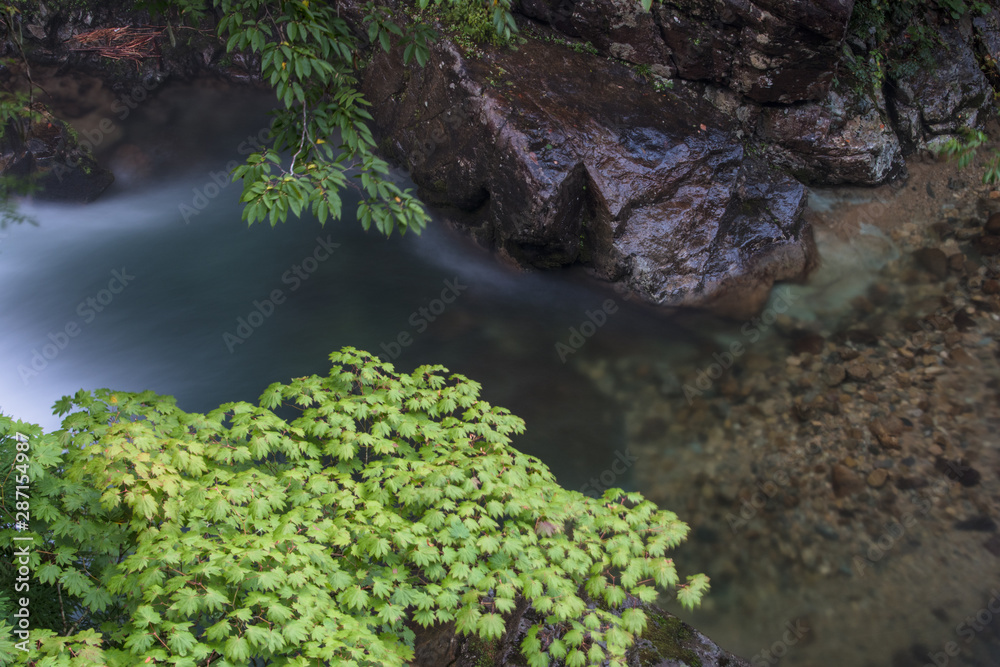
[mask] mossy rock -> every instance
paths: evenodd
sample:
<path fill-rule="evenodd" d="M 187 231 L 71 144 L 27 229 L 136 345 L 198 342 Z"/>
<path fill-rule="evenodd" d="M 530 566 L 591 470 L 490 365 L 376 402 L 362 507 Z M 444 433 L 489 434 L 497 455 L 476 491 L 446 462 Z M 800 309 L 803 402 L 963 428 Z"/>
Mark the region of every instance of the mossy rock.
<path fill-rule="evenodd" d="M 654 613 L 648 618 L 647 627 L 636 646 L 639 667 L 650 667 L 663 664 L 666 659 L 682 663 L 691 667 L 702 667 L 702 661 L 695 652 L 685 646 L 695 635 L 692 629 L 676 617 Z"/>
<path fill-rule="evenodd" d="M 527 661 L 519 649 L 529 627 L 543 621 L 543 616 L 522 600 L 516 611 L 507 616 L 507 632 L 498 640 L 488 641 L 472 636 L 456 636 L 453 623 L 427 628 L 412 625 L 415 635 L 415 658 L 408 667 L 527 667 Z M 748 661 L 724 650 L 703 634 L 669 613 L 655 606 L 639 603 L 647 616 L 647 628 L 626 655 L 627 667 L 751 667 Z M 551 667 L 564 667 L 562 660 L 551 663 Z"/>

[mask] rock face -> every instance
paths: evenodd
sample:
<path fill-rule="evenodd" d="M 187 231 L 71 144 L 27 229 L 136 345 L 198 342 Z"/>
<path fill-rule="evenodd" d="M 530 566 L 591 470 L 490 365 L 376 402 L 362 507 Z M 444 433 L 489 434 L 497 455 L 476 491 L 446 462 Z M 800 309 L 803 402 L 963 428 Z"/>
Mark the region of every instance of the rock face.
<path fill-rule="evenodd" d="M 498 641 L 488 642 L 474 638 L 457 636 L 452 623 L 425 629 L 415 627 L 415 658 L 409 667 L 527 667 L 527 662 L 521 654 L 519 647 L 529 628 L 543 619 L 527 604 L 523 603 L 508 617 L 506 632 Z M 722 649 L 710 639 L 668 612 L 651 605 L 642 605 L 648 619 L 646 630 L 627 655 L 627 664 L 631 667 L 750 667 L 747 661 Z"/>
<path fill-rule="evenodd" d="M 781 103 L 823 99 L 830 86 L 854 4 L 853 0 L 726 0 L 656 1 L 651 12 L 644 12 L 632 0 L 522 0 L 520 8 L 525 15 L 551 24 L 559 31 L 591 42 L 601 51 L 633 63 L 650 65 L 656 73 L 668 77 L 676 74 L 687 80 L 708 81 L 726 86 L 756 102 Z"/>
<path fill-rule="evenodd" d="M 910 148 L 928 148 L 965 128 L 971 129 L 982 126 L 989 114 L 994 111 L 992 86 L 981 70 L 972 47 L 962 36 L 957 27 L 945 26 L 937 29 L 941 45 L 935 55 L 936 69 L 918 68 L 910 75 L 899 78 L 891 88 L 893 92 L 889 99 L 890 108 L 897 121 L 897 130 L 902 141 Z"/>
<path fill-rule="evenodd" d="M 521 264 L 548 268 L 587 259 L 603 278 L 619 282 L 648 301 L 663 306 L 709 306 L 742 316 L 761 305 L 773 280 L 800 278 L 813 261 L 810 231 L 800 220 L 805 189 L 792 178 L 745 154 L 736 121 L 717 110 L 701 96 L 704 87 L 683 85 L 661 95 L 623 65 L 533 39 L 515 51 L 495 50 L 472 62 L 446 42 L 435 48 L 425 69 L 400 69 L 397 54 L 377 55 L 365 74 L 363 91 L 374 104 L 376 125 L 384 137 L 382 147 L 403 163 L 407 156 L 420 156 L 411 176 L 432 198 L 476 212 L 475 235 Z"/>
<path fill-rule="evenodd" d="M 114 178 L 110 171 L 98 165 L 89 153 L 80 148 L 65 124 L 38 108 L 36 112 L 40 117 L 28 127 L 12 120 L 8 122 L 0 139 L 0 175 L 30 178 L 40 189 L 34 194 L 37 198 L 53 201 L 88 202 L 93 200 L 112 184 Z"/>
<path fill-rule="evenodd" d="M 765 108 L 761 115 L 760 133 L 768 147 L 768 153 L 776 163 L 786 168 L 799 179 L 809 184 L 824 185 L 849 184 L 872 185 L 880 184 L 903 168 L 902 147 L 889 121 L 882 96 L 873 101 L 848 91 L 843 95 L 831 90 L 826 101 Z"/>

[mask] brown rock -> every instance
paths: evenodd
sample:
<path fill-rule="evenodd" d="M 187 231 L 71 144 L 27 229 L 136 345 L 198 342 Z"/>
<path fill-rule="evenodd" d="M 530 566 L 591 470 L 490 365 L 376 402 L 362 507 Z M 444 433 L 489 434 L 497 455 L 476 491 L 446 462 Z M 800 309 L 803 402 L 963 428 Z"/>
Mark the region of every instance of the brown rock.
<path fill-rule="evenodd" d="M 791 349 L 794 354 L 801 354 L 805 353 L 812 354 L 821 354 L 824 348 L 825 342 L 824 338 L 816 333 L 804 330 L 796 330 L 790 333 L 791 341 Z"/>
<path fill-rule="evenodd" d="M 867 381 L 872 377 L 872 373 L 871 369 L 867 363 L 861 360 L 856 360 L 846 366 L 845 370 L 848 377 L 854 381 Z"/>
<path fill-rule="evenodd" d="M 983 293 L 991 295 L 1000 294 L 1000 281 L 993 279 L 989 279 L 984 281 L 982 288 Z"/>
<path fill-rule="evenodd" d="M 940 239 L 944 239 L 953 232 L 952 226 L 944 222 L 936 222 L 931 225 L 930 229 L 937 234 Z"/>
<path fill-rule="evenodd" d="M 846 373 L 845 369 L 842 365 L 836 364 L 827 368 L 824 374 L 825 376 L 825 380 L 829 386 L 834 386 L 838 385 L 844 381 L 846 377 Z"/>
<path fill-rule="evenodd" d="M 879 344 L 879 338 L 877 334 L 869 329 L 854 328 L 845 332 L 846 338 L 849 342 L 860 345 L 875 346 Z"/>
<path fill-rule="evenodd" d="M 1000 212 L 991 214 L 983 228 L 984 232 L 991 235 L 1000 235 Z"/>
<path fill-rule="evenodd" d="M 842 348 L 838 351 L 842 360 L 847 361 L 853 360 L 857 358 L 860 354 L 860 352 L 851 348 Z"/>
<path fill-rule="evenodd" d="M 872 471 L 867 477 L 866 481 L 869 486 L 873 488 L 881 488 L 886 482 L 888 478 L 888 472 L 883 468 L 879 468 Z"/>
<path fill-rule="evenodd" d="M 883 447 L 889 449 L 898 449 L 900 446 L 898 437 L 903 431 L 903 427 L 902 423 L 898 418 L 892 417 L 886 417 L 875 420 L 869 424 L 869 429 L 872 434 Z"/>
<path fill-rule="evenodd" d="M 837 497 L 844 497 L 858 492 L 863 489 L 863 484 L 859 476 L 849 468 L 839 464 L 834 466 L 831 472 L 831 482 L 834 492 Z"/>
<path fill-rule="evenodd" d="M 953 322 L 946 317 L 934 314 L 936 315 L 930 315 L 925 318 L 926 322 L 935 329 L 939 331 L 946 331 L 952 328 Z"/>
<path fill-rule="evenodd" d="M 936 248 L 921 248 L 913 253 L 914 258 L 919 266 L 940 279 L 946 278 L 948 274 L 948 259 L 944 252 Z"/>
<path fill-rule="evenodd" d="M 958 330 L 963 332 L 976 326 L 976 321 L 964 311 L 958 311 L 953 318 L 954 325 Z"/>
<path fill-rule="evenodd" d="M 994 256 L 1000 254 L 1000 236 L 986 235 L 981 235 L 973 240 L 972 243 L 976 250 L 983 256 Z"/>
<path fill-rule="evenodd" d="M 957 253 L 948 257 L 948 265 L 951 270 L 958 273 L 964 272 L 965 264 L 965 256 L 961 253 Z"/>

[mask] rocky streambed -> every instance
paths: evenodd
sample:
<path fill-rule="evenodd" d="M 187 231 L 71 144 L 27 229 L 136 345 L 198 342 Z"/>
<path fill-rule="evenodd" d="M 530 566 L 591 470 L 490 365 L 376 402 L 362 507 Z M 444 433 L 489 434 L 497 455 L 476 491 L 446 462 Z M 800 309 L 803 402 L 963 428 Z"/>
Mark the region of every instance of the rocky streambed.
<path fill-rule="evenodd" d="M 821 266 L 806 285 L 779 289 L 760 316 L 743 322 L 700 323 L 706 342 L 701 354 L 683 366 L 658 364 L 656 355 L 611 355 L 577 362 L 579 369 L 625 409 L 636 487 L 663 506 L 675 509 L 693 528 L 692 539 L 678 550 L 677 561 L 696 564 L 713 578 L 713 593 L 691 621 L 722 644 L 752 660 L 791 665 L 924 665 L 943 655 L 953 664 L 994 665 L 1000 661 L 1000 625 L 986 609 L 1000 589 L 1000 269 L 1000 193 L 978 183 L 982 165 L 959 170 L 952 164 L 911 163 L 909 179 L 877 190 L 816 190 L 806 215 L 816 231 Z M 950 641 L 961 651 L 956 657 L 943 652 Z"/>

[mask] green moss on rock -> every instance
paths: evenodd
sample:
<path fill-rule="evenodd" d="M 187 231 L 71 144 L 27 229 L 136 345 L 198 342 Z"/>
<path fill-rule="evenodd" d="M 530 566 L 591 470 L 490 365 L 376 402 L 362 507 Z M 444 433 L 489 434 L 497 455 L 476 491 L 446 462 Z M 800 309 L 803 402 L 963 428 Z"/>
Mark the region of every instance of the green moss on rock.
<path fill-rule="evenodd" d="M 659 664 L 668 659 L 682 662 L 690 667 L 701 667 L 702 662 L 695 652 L 685 647 L 684 643 L 694 637 L 693 631 L 678 618 L 654 613 L 648 619 L 647 626 L 639 641 L 639 650 L 638 654 L 640 667 L 651 667 Z"/>

